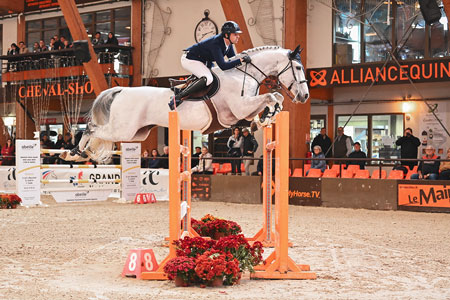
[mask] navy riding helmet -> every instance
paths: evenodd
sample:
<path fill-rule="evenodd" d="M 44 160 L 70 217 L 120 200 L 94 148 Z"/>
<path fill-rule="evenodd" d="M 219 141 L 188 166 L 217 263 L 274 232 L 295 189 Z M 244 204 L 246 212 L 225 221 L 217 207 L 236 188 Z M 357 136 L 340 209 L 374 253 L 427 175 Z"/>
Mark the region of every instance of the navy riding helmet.
<path fill-rule="evenodd" d="M 236 22 L 232 21 L 227 21 L 222 25 L 221 32 L 225 37 L 229 37 L 229 34 L 234 33 L 242 33 L 242 32 L 239 26 Z"/>

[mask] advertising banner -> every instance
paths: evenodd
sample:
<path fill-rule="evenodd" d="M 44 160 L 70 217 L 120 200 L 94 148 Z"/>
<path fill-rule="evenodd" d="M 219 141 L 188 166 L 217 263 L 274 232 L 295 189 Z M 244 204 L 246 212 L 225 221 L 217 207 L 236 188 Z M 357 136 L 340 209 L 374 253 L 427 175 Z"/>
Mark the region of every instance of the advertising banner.
<path fill-rule="evenodd" d="M 321 206 L 322 203 L 321 198 L 321 181 L 317 178 L 300 178 L 291 177 L 289 180 L 289 193 L 288 191 L 289 199 L 289 204 L 309 206 Z"/>
<path fill-rule="evenodd" d="M 169 169 L 143 169 L 141 173 L 141 193 L 153 193 L 155 196 L 157 201 L 169 201 Z"/>
<path fill-rule="evenodd" d="M 136 194 L 140 192 L 140 171 L 141 143 L 122 143 L 121 146 L 122 153 L 121 157 L 122 173 L 122 197 L 128 201 L 134 201 Z"/>
<path fill-rule="evenodd" d="M 40 204 L 40 144 L 38 140 L 16 140 L 16 161 L 17 191 L 19 196 L 22 200 L 22 205 L 27 206 Z"/>
<path fill-rule="evenodd" d="M 0 166 L 0 193 L 16 193 L 16 168 L 13 166 Z"/>
<path fill-rule="evenodd" d="M 398 206 L 409 207 L 415 207 L 450 208 L 450 185 L 431 185 L 423 184 L 425 185 L 417 184 L 398 184 Z"/>

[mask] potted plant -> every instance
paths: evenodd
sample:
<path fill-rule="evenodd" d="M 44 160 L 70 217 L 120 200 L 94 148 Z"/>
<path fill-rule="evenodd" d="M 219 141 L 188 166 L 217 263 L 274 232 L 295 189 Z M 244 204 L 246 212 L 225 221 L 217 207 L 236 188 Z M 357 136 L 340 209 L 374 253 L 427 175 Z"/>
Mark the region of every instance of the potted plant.
<path fill-rule="evenodd" d="M 225 279 L 227 284 L 232 284 L 236 282 L 240 278 L 239 273 L 239 262 L 229 254 L 224 253 L 218 250 L 205 251 L 206 252 L 198 257 L 196 261 L 195 272 L 198 277 L 201 281 L 204 284 L 215 287 L 223 285 Z"/>
<path fill-rule="evenodd" d="M 0 208 L 3 209 L 7 208 L 9 203 L 9 199 L 8 199 L 6 194 L 0 194 Z"/>
<path fill-rule="evenodd" d="M 208 240 L 204 238 L 200 237 L 196 237 L 192 238 L 187 235 L 184 239 L 180 239 L 173 242 L 176 247 L 176 255 L 181 256 L 196 257 L 202 254 L 206 251 L 211 249 L 215 245 L 216 241 L 212 240 Z"/>
<path fill-rule="evenodd" d="M 8 207 L 11 208 L 15 209 L 22 201 L 20 197 L 16 194 L 12 194 L 8 195 L 9 200 L 9 204 Z"/>
<path fill-rule="evenodd" d="M 260 242 L 255 242 L 252 247 L 241 233 L 238 235 L 232 235 L 222 238 L 218 241 L 214 247 L 215 250 L 218 250 L 226 253 L 230 253 L 233 257 L 239 261 L 239 267 L 241 271 L 247 270 L 250 272 L 254 272 L 254 266 L 258 265 L 262 260 L 262 254 L 264 250 Z"/>
<path fill-rule="evenodd" d="M 217 240 L 221 238 L 226 236 L 240 234 L 241 230 L 240 226 L 235 222 L 227 220 L 221 219 L 216 219 L 207 223 L 208 231 L 208 235 L 212 238 Z"/>
<path fill-rule="evenodd" d="M 182 287 L 188 286 L 192 283 L 196 281 L 195 268 L 196 264 L 195 263 L 195 258 L 191 257 L 184 256 L 180 256 L 172 259 L 168 261 L 164 267 L 164 271 L 167 275 L 169 279 L 174 281 L 176 286 L 184 286 Z"/>

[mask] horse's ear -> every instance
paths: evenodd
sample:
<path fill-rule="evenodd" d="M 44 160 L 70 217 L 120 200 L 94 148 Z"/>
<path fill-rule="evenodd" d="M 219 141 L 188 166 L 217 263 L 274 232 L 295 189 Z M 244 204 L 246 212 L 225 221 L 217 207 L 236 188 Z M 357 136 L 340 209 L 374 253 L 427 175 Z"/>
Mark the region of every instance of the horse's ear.
<path fill-rule="evenodd" d="M 297 54 L 301 52 L 300 48 L 300 44 L 299 46 L 298 44 L 294 51 L 295 54 Z"/>
<path fill-rule="evenodd" d="M 298 45 L 295 49 L 294 51 L 289 51 L 289 59 L 292 60 L 296 59 L 297 55 L 301 52 L 300 45 Z"/>

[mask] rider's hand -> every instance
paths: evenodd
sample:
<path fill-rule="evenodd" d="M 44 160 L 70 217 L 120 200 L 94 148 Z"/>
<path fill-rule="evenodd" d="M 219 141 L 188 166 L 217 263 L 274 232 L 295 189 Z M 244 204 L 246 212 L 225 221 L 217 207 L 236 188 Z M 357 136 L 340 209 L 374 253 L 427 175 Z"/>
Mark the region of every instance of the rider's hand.
<path fill-rule="evenodd" d="M 246 63 L 250 63 L 251 61 L 251 60 L 250 56 L 246 55 L 241 58 L 241 62 Z"/>

